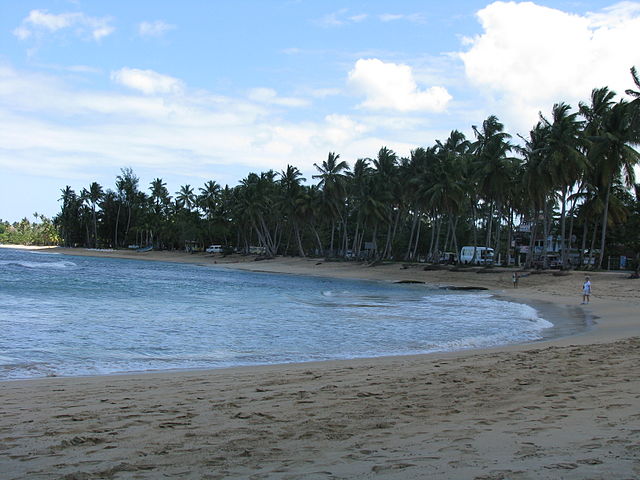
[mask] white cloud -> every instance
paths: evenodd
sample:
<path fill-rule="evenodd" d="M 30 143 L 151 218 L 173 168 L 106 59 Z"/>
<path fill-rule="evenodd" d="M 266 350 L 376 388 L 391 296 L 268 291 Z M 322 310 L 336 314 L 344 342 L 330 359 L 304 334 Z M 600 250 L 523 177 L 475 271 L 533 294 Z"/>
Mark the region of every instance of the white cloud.
<path fill-rule="evenodd" d="M 402 64 L 386 63 L 378 59 L 359 59 L 347 77 L 349 85 L 358 93 L 365 96 L 365 100 L 360 106 L 367 109 L 376 110 L 389 109 L 403 112 L 418 111 L 424 111 L 439 112 L 444 111 L 452 98 L 445 88 L 440 86 L 433 86 L 425 90 L 419 89 L 414 79 L 411 67 Z"/>
<path fill-rule="evenodd" d="M 485 32 L 473 38 L 465 40 L 471 48 L 460 54 L 467 76 L 476 87 L 493 96 L 506 113 L 508 122 L 525 131 L 532 127 L 537 118 L 538 111 L 549 111 L 555 102 L 565 101 L 577 106 L 578 101 L 588 101 L 591 90 L 605 85 L 622 94 L 632 81 L 628 71 L 632 65 L 640 65 L 640 49 L 632 47 L 640 44 L 640 2 L 622 2 L 597 13 L 577 15 L 527 2 L 495 2 L 476 13 Z"/>
<path fill-rule="evenodd" d="M 342 158 L 352 164 L 357 158 L 374 155 L 384 144 L 403 156 L 430 137 L 422 116 L 381 113 L 374 117 L 364 110 L 356 117 L 330 110 L 310 109 L 303 121 L 300 110 L 284 110 L 277 105 L 282 99 L 274 90 L 262 88 L 253 90 L 253 98 L 220 96 L 210 92 L 191 89 L 180 79 L 145 70 L 121 69 L 111 74 L 114 82 L 135 88 L 130 93 L 117 89 L 91 89 L 86 76 L 95 77 L 95 73 L 48 74 L 19 71 L 0 62 L 0 169 L 6 178 L 28 174 L 47 179 L 52 188 L 47 193 L 39 192 L 41 204 L 54 204 L 60 189 L 67 184 L 78 190 L 95 179 L 108 188 L 122 166 L 131 166 L 143 179 L 143 185 L 157 176 L 198 186 L 211 179 L 234 186 L 250 172 L 285 169 L 287 164 L 296 165 L 309 180 L 315 172 L 313 165 L 325 159 L 329 151 L 339 152 Z M 176 191 L 180 185 L 169 185 L 170 191 Z"/>
<path fill-rule="evenodd" d="M 323 27 L 337 27 L 349 24 L 358 23 L 362 22 L 370 16 L 366 13 L 354 14 L 350 14 L 348 9 L 344 8 L 326 15 L 316 22 Z"/>
<path fill-rule="evenodd" d="M 82 37 L 87 37 L 92 39 L 98 41 L 112 33 L 115 29 L 110 25 L 111 19 L 108 17 L 101 18 L 88 16 L 80 12 L 73 12 L 57 14 L 53 14 L 49 13 L 45 10 L 32 10 L 29 14 L 13 32 L 19 39 L 24 40 L 34 37 L 40 37 L 46 34 L 53 34 L 60 31 L 67 30 L 71 30 L 73 34 Z"/>
<path fill-rule="evenodd" d="M 161 20 L 157 20 L 152 22 L 146 21 L 141 22 L 138 26 L 138 34 L 142 37 L 160 37 L 164 35 L 169 31 L 175 29 L 176 27 Z"/>
<path fill-rule="evenodd" d="M 179 80 L 173 77 L 161 74 L 151 70 L 143 70 L 126 67 L 111 73 L 111 80 L 119 84 L 137 90 L 149 95 L 170 93 L 175 94 L 183 92 L 183 83 Z"/>
<path fill-rule="evenodd" d="M 252 100 L 260 103 L 292 107 L 301 107 L 309 104 L 307 100 L 290 97 L 279 97 L 274 89 L 268 88 L 253 88 L 248 93 L 248 97 Z"/>
<path fill-rule="evenodd" d="M 423 15 L 418 13 L 410 14 L 392 14 L 386 13 L 388 14 L 384 14 L 378 15 L 379 20 L 383 22 L 389 22 L 403 20 L 415 23 L 424 23 L 425 19 Z"/>

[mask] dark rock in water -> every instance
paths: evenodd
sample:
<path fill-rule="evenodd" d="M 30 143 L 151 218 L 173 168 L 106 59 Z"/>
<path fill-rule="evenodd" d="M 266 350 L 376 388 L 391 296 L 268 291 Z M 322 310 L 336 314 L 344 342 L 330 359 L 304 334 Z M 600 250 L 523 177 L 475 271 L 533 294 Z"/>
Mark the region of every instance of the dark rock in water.
<path fill-rule="evenodd" d="M 488 290 L 488 288 L 487 287 L 465 286 L 443 286 L 439 289 L 452 290 L 473 291 L 477 291 Z"/>
<path fill-rule="evenodd" d="M 422 284 L 426 283 L 424 281 L 412 280 L 398 280 L 400 281 L 396 281 L 393 283 L 400 284 Z"/>

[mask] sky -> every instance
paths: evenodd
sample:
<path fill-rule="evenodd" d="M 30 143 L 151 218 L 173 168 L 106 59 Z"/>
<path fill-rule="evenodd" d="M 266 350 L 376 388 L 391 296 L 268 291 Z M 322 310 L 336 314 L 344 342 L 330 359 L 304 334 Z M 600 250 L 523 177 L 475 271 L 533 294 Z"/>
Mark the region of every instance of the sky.
<path fill-rule="evenodd" d="M 89 0 L 0 0 L 0 219 L 13 222 L 37 213 L 52 217 L 60 211 L 60 190 L 69 185 L 78 193 L 95 181 L 111 190 L 122 168 L 132 168 L 145 192 L 154 178 L 162 178 L 172 195 L 187 183 L 197 191 L 209 180 L 234 187 L 251 172 L 282 171 L 290 164 L 299 168 L 308 182 L 314 182 L 314 163 L 321 164 L 332 151 L 351 165 L 359 158 L 374 158 L 383 145 L 406 157 L 414 148 L 430 146 L 456 129 L 473 139 L 473 126 L 496 114 L 510 134 L 526 136 L 541 114 L 548 115 L 554 104 L 563 101 L 576 108 L 580 101 L 588 102 L 592 88 L 608 86 L 623 97 L 625 89 L 633 87 L 630 66 L 640 66 L 640 2 L 542 0 L 535 2 L 440 1 L 408 0 L 383 1 L 295 0 L 138 0 L 134 2 Z"/>

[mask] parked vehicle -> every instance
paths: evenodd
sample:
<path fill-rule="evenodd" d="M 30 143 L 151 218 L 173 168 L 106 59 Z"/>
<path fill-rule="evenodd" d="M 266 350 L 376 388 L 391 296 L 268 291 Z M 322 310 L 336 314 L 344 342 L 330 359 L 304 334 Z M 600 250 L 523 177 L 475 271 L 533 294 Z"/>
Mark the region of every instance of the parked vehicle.
<path fill-rule="evenodd" d="M 443 252 L 442 254 L 441 252 L 439 263 L 453 264 L 456 263 L 458 257 L 457 256 L 454 252 Z"/>
<path fill-rule="evenodd" d="M 475 264 L 480 265 L 493 264 L 494 260 L 494 251 L 492 248 L 481 246 L 463 246 L 461 250 L 459 259 L 462 264 Z M 474 249 L 475 251 L 475 258 L 474 255 Z"/>
<path fill-rule="evenodd" d="M 223 247 L 220 245 L 210 245 L 206 250 L 207 253 L 222 253 L 223 251 Z"/>

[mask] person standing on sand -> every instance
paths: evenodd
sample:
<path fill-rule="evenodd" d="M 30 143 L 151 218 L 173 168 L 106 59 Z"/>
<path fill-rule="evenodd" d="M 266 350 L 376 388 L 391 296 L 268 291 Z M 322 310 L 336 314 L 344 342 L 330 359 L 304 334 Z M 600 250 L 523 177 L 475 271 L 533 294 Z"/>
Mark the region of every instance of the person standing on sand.
<path fill-rule="evenodd" d="M 585 281 L 583 285 L 583 300 L 582 304 L 589 304 L 590 297 L 591 291 L 591 284 L 589 276 L 585 276 Z"/>
<path fill-rule="evenodd" d="M 518 288 L 518 286 L 519 276 L 517 272 L 514 272 L 512 276 L 512 279 L 514 288 Z"/>

